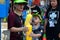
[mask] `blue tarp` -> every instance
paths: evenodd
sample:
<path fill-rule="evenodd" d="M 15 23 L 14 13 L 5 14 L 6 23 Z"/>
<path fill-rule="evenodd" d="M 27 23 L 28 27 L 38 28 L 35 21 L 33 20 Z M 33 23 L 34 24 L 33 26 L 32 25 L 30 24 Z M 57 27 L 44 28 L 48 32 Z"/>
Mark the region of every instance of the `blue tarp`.
<path fill-rule="evenodd" d="M 1 40 L 1 17 L 0 19 L 0 40 Z"/>
<path fill-rule="evenodd" d="M 10 0 L 4 0 L 4 1 L 3 5 L 0 1 L 0 18 L 3 18 L 8 16 L 9 6 L 9 4 Z M 1 0 L 1 1 L 2 1 L 3 0 Z"/>
<path fill-rule="evenodd" d="M 23 20 L 25 20 L 27 15 L 27 11 L 25 9 L 22 13 L 23 15 L 22 16 Z"/>

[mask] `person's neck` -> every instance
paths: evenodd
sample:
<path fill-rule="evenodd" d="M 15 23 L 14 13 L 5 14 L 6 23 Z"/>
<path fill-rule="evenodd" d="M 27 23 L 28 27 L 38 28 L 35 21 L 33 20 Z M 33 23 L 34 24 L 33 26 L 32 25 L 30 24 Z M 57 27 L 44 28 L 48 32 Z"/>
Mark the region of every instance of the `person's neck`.
<path fill-rule="evenodd" d="M 35 26 L 39 26 L 40 24 L 41 23 L 37 23 L 36 25 L 35 23 Z"/>
<path fill-rule="evenodd" d="M 40 26 L 40 23 L 34 25 L 36 29 L 37 28 Z"/>
<path fill-rule="evenodd" d="M 17 10 L 14 10 L 15 14 L 18 14 L 16 15 L 21 16 L 22 14 L 22 12 Z"/>
<path fill-rule="evenodd" d="M 56 9 L 56 7 L 52 7 L 52 9 Z"/>

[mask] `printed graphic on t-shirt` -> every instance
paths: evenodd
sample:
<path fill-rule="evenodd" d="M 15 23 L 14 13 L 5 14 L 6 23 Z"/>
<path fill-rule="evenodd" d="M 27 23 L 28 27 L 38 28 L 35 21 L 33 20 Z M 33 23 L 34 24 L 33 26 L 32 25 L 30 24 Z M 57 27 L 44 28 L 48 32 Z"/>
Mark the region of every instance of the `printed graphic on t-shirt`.
<path fill-rule="evenodd" d="M 59 11 L 50 11 L 49 14 L 49 27 L 55 27 L 55 24 L 57 24 L 57 21 L 59 17 Z"/>

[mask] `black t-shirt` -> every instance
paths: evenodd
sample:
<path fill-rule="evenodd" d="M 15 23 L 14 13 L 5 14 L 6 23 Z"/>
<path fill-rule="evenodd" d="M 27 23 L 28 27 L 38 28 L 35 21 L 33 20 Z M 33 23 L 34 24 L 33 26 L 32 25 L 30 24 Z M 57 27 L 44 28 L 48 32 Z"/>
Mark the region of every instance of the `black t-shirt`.
<path fill-rule="evenodd" d="M 47 28 L 52 28 L 52 27 L 56 28 L 56 30 L 60 32 L 60 23 L 59 25 L 60 21 L 60 11 L 57 7 L 56 9 L 53 9 L 47 10 L 46 17 L 48 19 Z"/>
<path fill-rule="evenodd" d="M 37 13 L 38 11 L 40 15 L 41 13 L 41 11 L 39 7 L 38 6 L 34 6 L 36 7 L 31 8 L 32 13 Z M 24 10 L 28 10 L 30 8 L 26 5 L 25 4 Z"/>

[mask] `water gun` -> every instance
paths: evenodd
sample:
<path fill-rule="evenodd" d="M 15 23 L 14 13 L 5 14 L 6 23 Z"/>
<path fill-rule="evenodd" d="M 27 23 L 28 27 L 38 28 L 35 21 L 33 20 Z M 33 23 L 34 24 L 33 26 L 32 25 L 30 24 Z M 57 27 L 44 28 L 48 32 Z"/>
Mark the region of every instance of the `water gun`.
<path fill-rule="evenodd" d="M 46 36 L 46 32 L 45 34 L 44 32 L 42 40 L 47 40 Z"/>
<path fill-rule="evenodd" d="M 25 22 L 25 20 L 27 15 L 27 11 L 25 9 L 22 13 L 22 17 Z"/>
<path fill-rule="evenodd" d="M 25 24 L 24 23 L 25 27 L 28 27 L 28 31 L 26 33 L 26 40 L 32 40 L 32 37 L 30 35 L 32 32 L 32 26 L 30 22 L 31 22 L 32 18 L 31 12 L 29 11 L 26 17 Z"/>
<path fill-rule="evenodd" d="M 28 5 L 31 6 L 33 1 L 34 0 L 28 0 Z"/>

